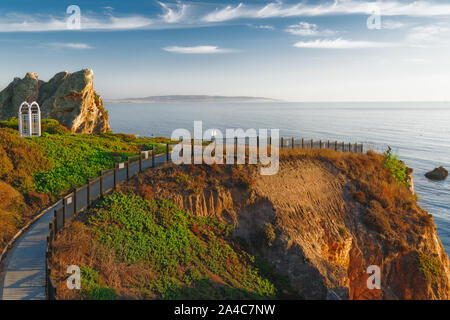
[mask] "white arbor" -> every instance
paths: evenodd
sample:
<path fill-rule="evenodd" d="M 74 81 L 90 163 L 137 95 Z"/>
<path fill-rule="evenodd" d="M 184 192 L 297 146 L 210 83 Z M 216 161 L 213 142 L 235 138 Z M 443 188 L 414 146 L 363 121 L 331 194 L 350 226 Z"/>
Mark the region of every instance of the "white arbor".
<path fill-rule="evenodd" d="M 20 105 L 18 114 L 19 124 L 19 129 L 21 137 L 33 137 L 41 135 L 41 115 L 40 108 L 37 102 L 35 101 L 30 104 L 24 102 Z"/>

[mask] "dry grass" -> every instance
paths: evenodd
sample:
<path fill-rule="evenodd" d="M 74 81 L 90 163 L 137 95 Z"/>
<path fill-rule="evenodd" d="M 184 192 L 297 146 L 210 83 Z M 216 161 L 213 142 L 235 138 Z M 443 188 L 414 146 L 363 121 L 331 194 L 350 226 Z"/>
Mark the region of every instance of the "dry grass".
<path fill-rule="evenodd" d="M 365 208 L 363 220 L 367 227 L 377 231 L 387 246 L 403 246 L 407 243 L 414 244 L 425 231 L 424 229 L 433 225 L 428 213 L 419 207 L 415 197 L 406 186 L 395 182 L 390 172 L 383 167 L 383 155 L 370 151 L 365 154 L 356 154 L 325 149 L 301 150 L 281 150 L 280 159 L 302 158 L 307 159 L 318 159 L 324 163 L 328 163 L 340 171 L 345 177 L 351 181 L 348 185 L 352 192 L 353 198 Z"/>

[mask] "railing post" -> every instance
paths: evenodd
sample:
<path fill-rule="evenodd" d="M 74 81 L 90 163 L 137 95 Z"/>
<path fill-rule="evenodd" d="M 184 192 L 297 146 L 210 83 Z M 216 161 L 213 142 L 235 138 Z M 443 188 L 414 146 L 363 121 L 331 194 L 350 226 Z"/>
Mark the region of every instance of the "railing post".
<path fill-rule="evenodd" d="M 73 203 L 74 211 L 74 215 L 77 214 L 77 190 L 75 187 L 73 190 Z"/>
<path fill-rule="evenodd" d="M 126 164 L 126 180 L 129 180 L 130 174 L 129 170 L 130 166 L 130 160 L 128 157 Z"/>
<path fill-rule="evenodd" d="M 156 167 L 155 166 L 155 149 L 153 146 L 152 151 L 152 168 Z"/>
<path fill-rule="evenodd" d="M 113 175 L 113 189 L 116 190 L 117 184 L 117 176 L 118 174 L 117 163 L 114 168 Z"/>
<path fill-rule="evenodd" d="M 169 143 L 166 143 L 166 162 L 170 161 L 169 160 Z"/>
<path fill-rule="evenodd" d="M 257 154 L 259 157 L 259 150 L 260 146 L 259 135 L 257 135 Z"/>
<path fill-rule="evenodd" d="M 66 217 L 66 204 L 67 198 L 63 198 L 63 210 L 62 225 L 63 226 L 65 225 Z"/>
<path fill-rule="evenodd" d="M 53 240 L 52 225 L 53 221 L 49 223 L 49 237 L 48 235 L 47 239 L 48 244 L 50 247 Z"/>

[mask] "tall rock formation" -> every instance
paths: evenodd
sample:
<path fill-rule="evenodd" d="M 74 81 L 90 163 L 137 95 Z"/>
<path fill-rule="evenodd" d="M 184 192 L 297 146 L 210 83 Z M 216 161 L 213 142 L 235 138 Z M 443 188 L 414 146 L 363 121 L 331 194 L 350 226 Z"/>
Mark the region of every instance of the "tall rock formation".
<path fill-rule="evenodd" d="M 37 101 L 41 108 L 42 118 L 50 118 L 58 120 L 61 124 L 69 128 L 72 133 L 84 133 L 88 134 L 105 132 L 110 129 L 108 121 L 108 117 L 107 113 L 103 107 L 103 103 L 100 97 L 93 88 L 94 72 L 90 69 L 85 69 L 74 73 L 64 72 L 58 73 L 47 82 L 39 80 L 36 73 L 27 73 L 23 79 L 16 78 L 4 90 L 0 92 L 0 119 L 5 120 L 13 116 L 17 116 L 18 108 L 23 101 Z"/>

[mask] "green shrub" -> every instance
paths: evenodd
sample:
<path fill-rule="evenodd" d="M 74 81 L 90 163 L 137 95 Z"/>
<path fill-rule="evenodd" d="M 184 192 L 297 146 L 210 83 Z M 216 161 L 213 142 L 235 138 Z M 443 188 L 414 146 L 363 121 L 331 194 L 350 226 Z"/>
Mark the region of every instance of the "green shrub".
<path fill-rule="evenodd" d="M 270 222 L 266 222 L 265 224 L 264 222 L 264 227 L 263 229 L 265 240 L 267 246 L 270 247 L 272 246 L 276 236 L 275 233 L 274 227 L 273 226 Z"/>
<path fill-rule="evenodd" d="M 83 266 L 80 268 L 81 274 L 81 294 L 84 299 L 91 300 L 114 300 L 117 298 L 116 294 L 114 290 L 105 286 L 100 285 L 98 272 L 88 267 Z"/>
<path fill-rule="evenodd" d="M 19 124 L 18 118 L 14 117 L 12 117 L 8 120 L 0 121 L 0 127 L 5 128 L 9 128 L 13 129 L 18 130 Z"/>
<path fill-rule="evenodd" d="M 66 127 L 61 125 L 57 120 L 51 119 L 43 119 L 41 123 L 41 131 L 50 134 L 61 134 L 59 135 L 66 134 L 70 134 L 70 132 Z"/>
<path fill-rule="evenodd" d="M 437 284 L 442 275 L 441 266 L 438 260 L 431 255 L 431 254 L 424 252 L 417 252 L 417 261 L 419 269 L 427 279 L 428 280 L 434 284 Z"/>
<path fill-rule="evenodd" d="M 215 219 L 194 217 L 179 209 L 170 200 L 146 200 L 132 193 L 126 194 L 115 192 L 101 200 L 89 212 L 88 224 L 92 226 L 99 242 L 114 251 L 118 260 L 130 263 L 143 263 L 150 267 L 157 278 L 142 291 L 149 290 L 165 299 L 198 298 L 202 295 L 185 288 L 204 286 L 207 292 L 220 296 L 223 289 L 215 288 L 214 284 L 208 280 L 211 273 L 222 279 L 229 286 L 239 288 L 239 292 L 248 298 L 253 297 L 276 297 L 277 288 L 267 279 L 261 276 L 254 264 L 254 258 L 243 251 L 235 249 L 225 238 L 225 234 L 229 232 L 226 226 Z"/>
<path fill-rule="evenodd" d="M 393 155 L 389 149 L 385 154 L 385 156 L 383 160 L 383 167 L 389 170 L 393 178 L 397 183 L 401 184 L 408 185 L 407 178 L 407 169 L 403 161 L 399 160 L 397 156 Z"/>

